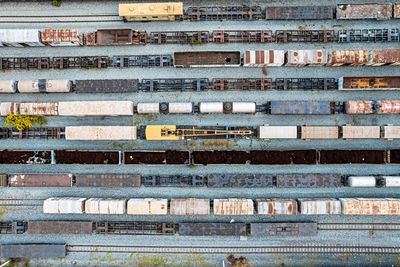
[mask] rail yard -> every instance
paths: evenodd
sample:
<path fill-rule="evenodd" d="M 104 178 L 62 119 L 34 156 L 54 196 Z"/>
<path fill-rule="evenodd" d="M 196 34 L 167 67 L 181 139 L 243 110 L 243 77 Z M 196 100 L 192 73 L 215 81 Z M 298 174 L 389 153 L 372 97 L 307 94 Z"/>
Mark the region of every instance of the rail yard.
<path fill-rule="evenodd" d="M 163 3 L 103 0 L 99 1 L 63 1 L 59 8 L 46 1 L 0 1 L 0 263 L 39 266 L 230 266 L 227 255 L 244 256 L 255 266 L 398 266 L 400 249 L 400 2 L 395 0 L 369 2 L 364 0 L 342 1 L 335 0 L 251 1 L 242 2 L 201 0 Z M 14 118 L 37 116 L 45 124 L 19 129 L 20 125 L 3 125 Z"/>

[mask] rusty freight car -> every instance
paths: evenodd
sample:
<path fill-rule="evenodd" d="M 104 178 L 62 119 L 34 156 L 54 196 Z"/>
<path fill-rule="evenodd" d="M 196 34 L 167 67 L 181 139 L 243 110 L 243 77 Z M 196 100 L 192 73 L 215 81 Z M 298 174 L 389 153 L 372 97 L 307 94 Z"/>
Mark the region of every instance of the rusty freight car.
<path fill-rule="evenodd" d="M 394 7 L 393 17 L 397 19 L 400 19 L 400 3 L 395 3 L 393 9 Z"/>
<path fill-rule="evenodd" d="M 140 87 L 139 79 L 107 79 L 105 80 L 100 79 L 96 80 L 75 80 L 74 87 L 74 91 L 78 93 L 116 93 L 137 92 Z"/>
<path fill-rule="evenodd" d="M 140 31 L 129 29 L 100 29 L 95 32 L 85 34 L 85 44 L 89 46 L 94 45 L 125 45 L 142 44 L 146 44 L 147 37 L 147 33 L 144 31 Z"/>
<path fill-rule="evenodd" d="M 72 174 L 11 174 L 8 178 L 8 186 L 13 187 L 72 187 Z"/>
<path fill-rule="evenodd" d="M 75 174 L 75 185 L 78 187 L 141 187 L 141 175 L 137 174 Z"/>
<path fill-rule="evenodd" d="M 41 39 L 43 43 L 48 44 L 51 46 L 79 46 L 83 44 L 82 36 L 79 34 L 77 29 L 45 29 L 41 31 Z"/>
<path fill-rule="evenodd" d="M 337 126 L 316 126 L 304 125 L 306 126 L 301 126 L 301 139 L 305 140 L 324 139 L 339 139 L 339 127 Z"/>
<path fill-rule="evenodd" d="M 256 199 L 257 210 L 257 214 L 262 215 L 296 215 L 298 211 L 298 208 L 296 200 L 292 199 Z"/>
<path fill-rule="evenodd" d="M 369 51 L 367 50 L 332 50 L 330 53 L 329 59 L 327 64 L 325 65 L 330 66 L 341 66 L 346 65 L 355 66 L 366 65 L 369 61 Z"/>
<path fill-rule="evenodd" d="M 228 199 L 214 199 L 213 202 L 213 209 L 214 215 L 253 215 L 254 211 L 253 200 L 249 199 L 230 198 Z"/>
<path fill-rule="evenodd" d="M 66 257 L 66 244 L 43 244 L 37 243 L 33 244 L 27 243 L 22 244 L 0 244 L 0 254 L 1 258 L 6 258 L 6 259 L 10 258 L 27 259 L 38 258 L 42 259 L 51 258 L 62 258 Z"/>
<path fill-rule="evenodd" d="M 28 221 L 27 226 L 28 230 L 28 234 L 53 234 L 57 235 L 64 234 L 92 234 L 93 229 L 92 222 L 76 221 Z"/>
<path fill-rule="evenodd" d="M 202 199 L 189 198 L 185 199 L 171 199 L 170 204 L 170 214 L 173 215 L 209 215 L 210 213 L 210 200 L 208 199 Z"/>
<path fill-rule="evenodd" d="M 285 61 L 285 55 L 284 50 L 258 50 L 252 51 L 246 50 L 244 53 L 244 61 L 243 66 L 245 67 L 249 67 L 280 66 L 284 65 Z"/>
<path fill-rule="evenodd" d="M 241 64 L 241 60 L 240 51 L 232 51 L 228 52 L 218 51 L 200 51 L 196 52 L 174 52 L 174 59 L 173 61 L 174 67 L 239 67 Z"/>
<path fill-rule="evenodd" d="M 306 66 L 308 65 L 313 66 L 317 66 L 326 65 L 328 58 L 328 52 L 325 50 L 289 50 L 286 54 L 287 61 L 286 66 Z"/>
<path fill-rule="evenodd" d="M 383 76 L 379 77 L 375 76 L 365 76 L 363 77 L 340 77 L 338 80 L 338 90 L 400 90 L 400 76 Z"/>
<path fill-rule="evenodd" d="M 349 100 L 351 101 L 346 101 L 344 105 L 346 114 L 371 114 L 375 113 L 380 114 L 400 114 L 400 101 L 392 101 L 388 100 L 378 101 L 363 101 Z"/>
<path fill-rule="evenodd" d="M 390 198 L 383 199 L 363 198 L 338 198 L 342 204 L 343 209 L 342 210 L 343 214 L 348 215 L 400 215 L 400 199 Z"/>
<path fill-rule="evenodd" d="M 341 19 L 369 19 L 384 20 L 392 18 L 392 3 L 384 4 L 367 3 L 365 4 L 338 4 L 336 10 L 336 18 L 340 20 Z"/>
<path fill-rule="evenodd" d="M 370 51 L 370 59 L 367 65 L 376 66 L 388 65 L 392 65 L 397 66 L 395 65 L 400 65 L 400 49 L 389 49 L 385 50 L 374 50 Z"/>
<path fill-rule="evenodd" d="M 263 20 L 262 8 L 259 6 L 255 6 L 237 5 L 235 6 L 190 6 L 185 9 L 184 15 L 184 19 L 190 21 L 210 21 L 243 20 Z"/>
<path fill-rule="evenodd" d="M 265 19 L 268 20 L 322 20 L 326 19 L 330 20 L 334 19 L 334 8 L 330 6 L 300 6 L 280 7 L 266 6 L 266 12 Z"/>

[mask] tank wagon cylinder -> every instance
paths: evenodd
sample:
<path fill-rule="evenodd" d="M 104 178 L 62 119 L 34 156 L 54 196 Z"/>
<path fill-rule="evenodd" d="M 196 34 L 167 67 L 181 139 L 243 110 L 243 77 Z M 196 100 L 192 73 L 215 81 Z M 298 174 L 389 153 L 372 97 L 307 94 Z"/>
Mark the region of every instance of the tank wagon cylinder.
<path fill-rule="evenodd" d="M 249 113 L 253 114 L 256 113 L 256 103 L 254 102 L 200 102 L 199 105 L 199 109 L 200 113 L 221 113 L 219 114 L 226 113 Z"/>
<path fill-rule="evenodd" d="M 376 185 L 376 178 L 373 176 L 349 176 L 348 179 L 348 183 L 350 187 L 375 187 Z"/>
<path fill-rule="evenodd" d="M 157 114 L 162 113 L 166 114 L 170 113 L 173 114 L 192 113 L 193 111 L 193 104 L 190 102 L 186 102 L 182 103 L 138 103 L 137 106 L 137 113 L 142 114 Z"/>
<path fill-rule="evenodd" d="M 41 79 L 37 80 L 20 80 L 18 83 L 18 91 L 21 93 L 39 93 L 43 92 L 58 93 L 66 93 L 71 91 L 72 86 L 72 82 L 69 80 L 52 80 Z"/>
<path fill-rule="evenodd" d="M 13 80 L 0 80 L 0 93 L 15 93 L 16 91 L 17 85 L 17 81 Z"/>
<path fill-rule="evenodd" d="M 400 176 L 382 176 L 383 181 L 384 179 L 385 187 L 400 187 Z"/>

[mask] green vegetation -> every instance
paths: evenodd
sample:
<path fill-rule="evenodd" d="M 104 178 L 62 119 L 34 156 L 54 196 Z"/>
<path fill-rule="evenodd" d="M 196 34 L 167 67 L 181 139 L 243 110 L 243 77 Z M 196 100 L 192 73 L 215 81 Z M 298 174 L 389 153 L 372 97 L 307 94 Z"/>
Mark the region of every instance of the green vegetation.
<path fill-rule="evenodd" d="M 128 150 L 132 150 L 139 149 L 141 146 L 141 144 L 137 142 L 112 142 L 111 147 L 114 149 Z"/>
<path fill-rule="evenodd" d="M 6 121 L 4 124 L 5 128 L 11 126 L 16 127 L 19 132 L 20 130 L 20 132 L 26 128 L 31 127 L 35 127 L 34 122 L 38 123 L 41 126 L 47 124 L 46 120 L 43 118 L 39 116 L 21 115 L 15 115 L 10 112 L 6 119 Z"/>
<path fill-rule="evenodd" d="M 62 3 L 62 1 L 60 0 L 52 0 L 52 5 L 56 7 L 60 7 Z"/>

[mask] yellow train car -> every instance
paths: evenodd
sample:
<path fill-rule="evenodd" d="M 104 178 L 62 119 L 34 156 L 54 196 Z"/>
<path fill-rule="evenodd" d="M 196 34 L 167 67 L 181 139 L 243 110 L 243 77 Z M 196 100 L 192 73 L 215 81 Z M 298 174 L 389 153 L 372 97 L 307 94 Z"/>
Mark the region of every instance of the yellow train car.
<path fill-rule="evenodd" d="M 123 16 L 126 21 L 149 21 L 168 20 L 172 21 L 177 20 L 183 18 L 183 2 L 164 2 L 162 3 L 149 3 L 127 4 L 119 4 L 119 16 Z"/>

